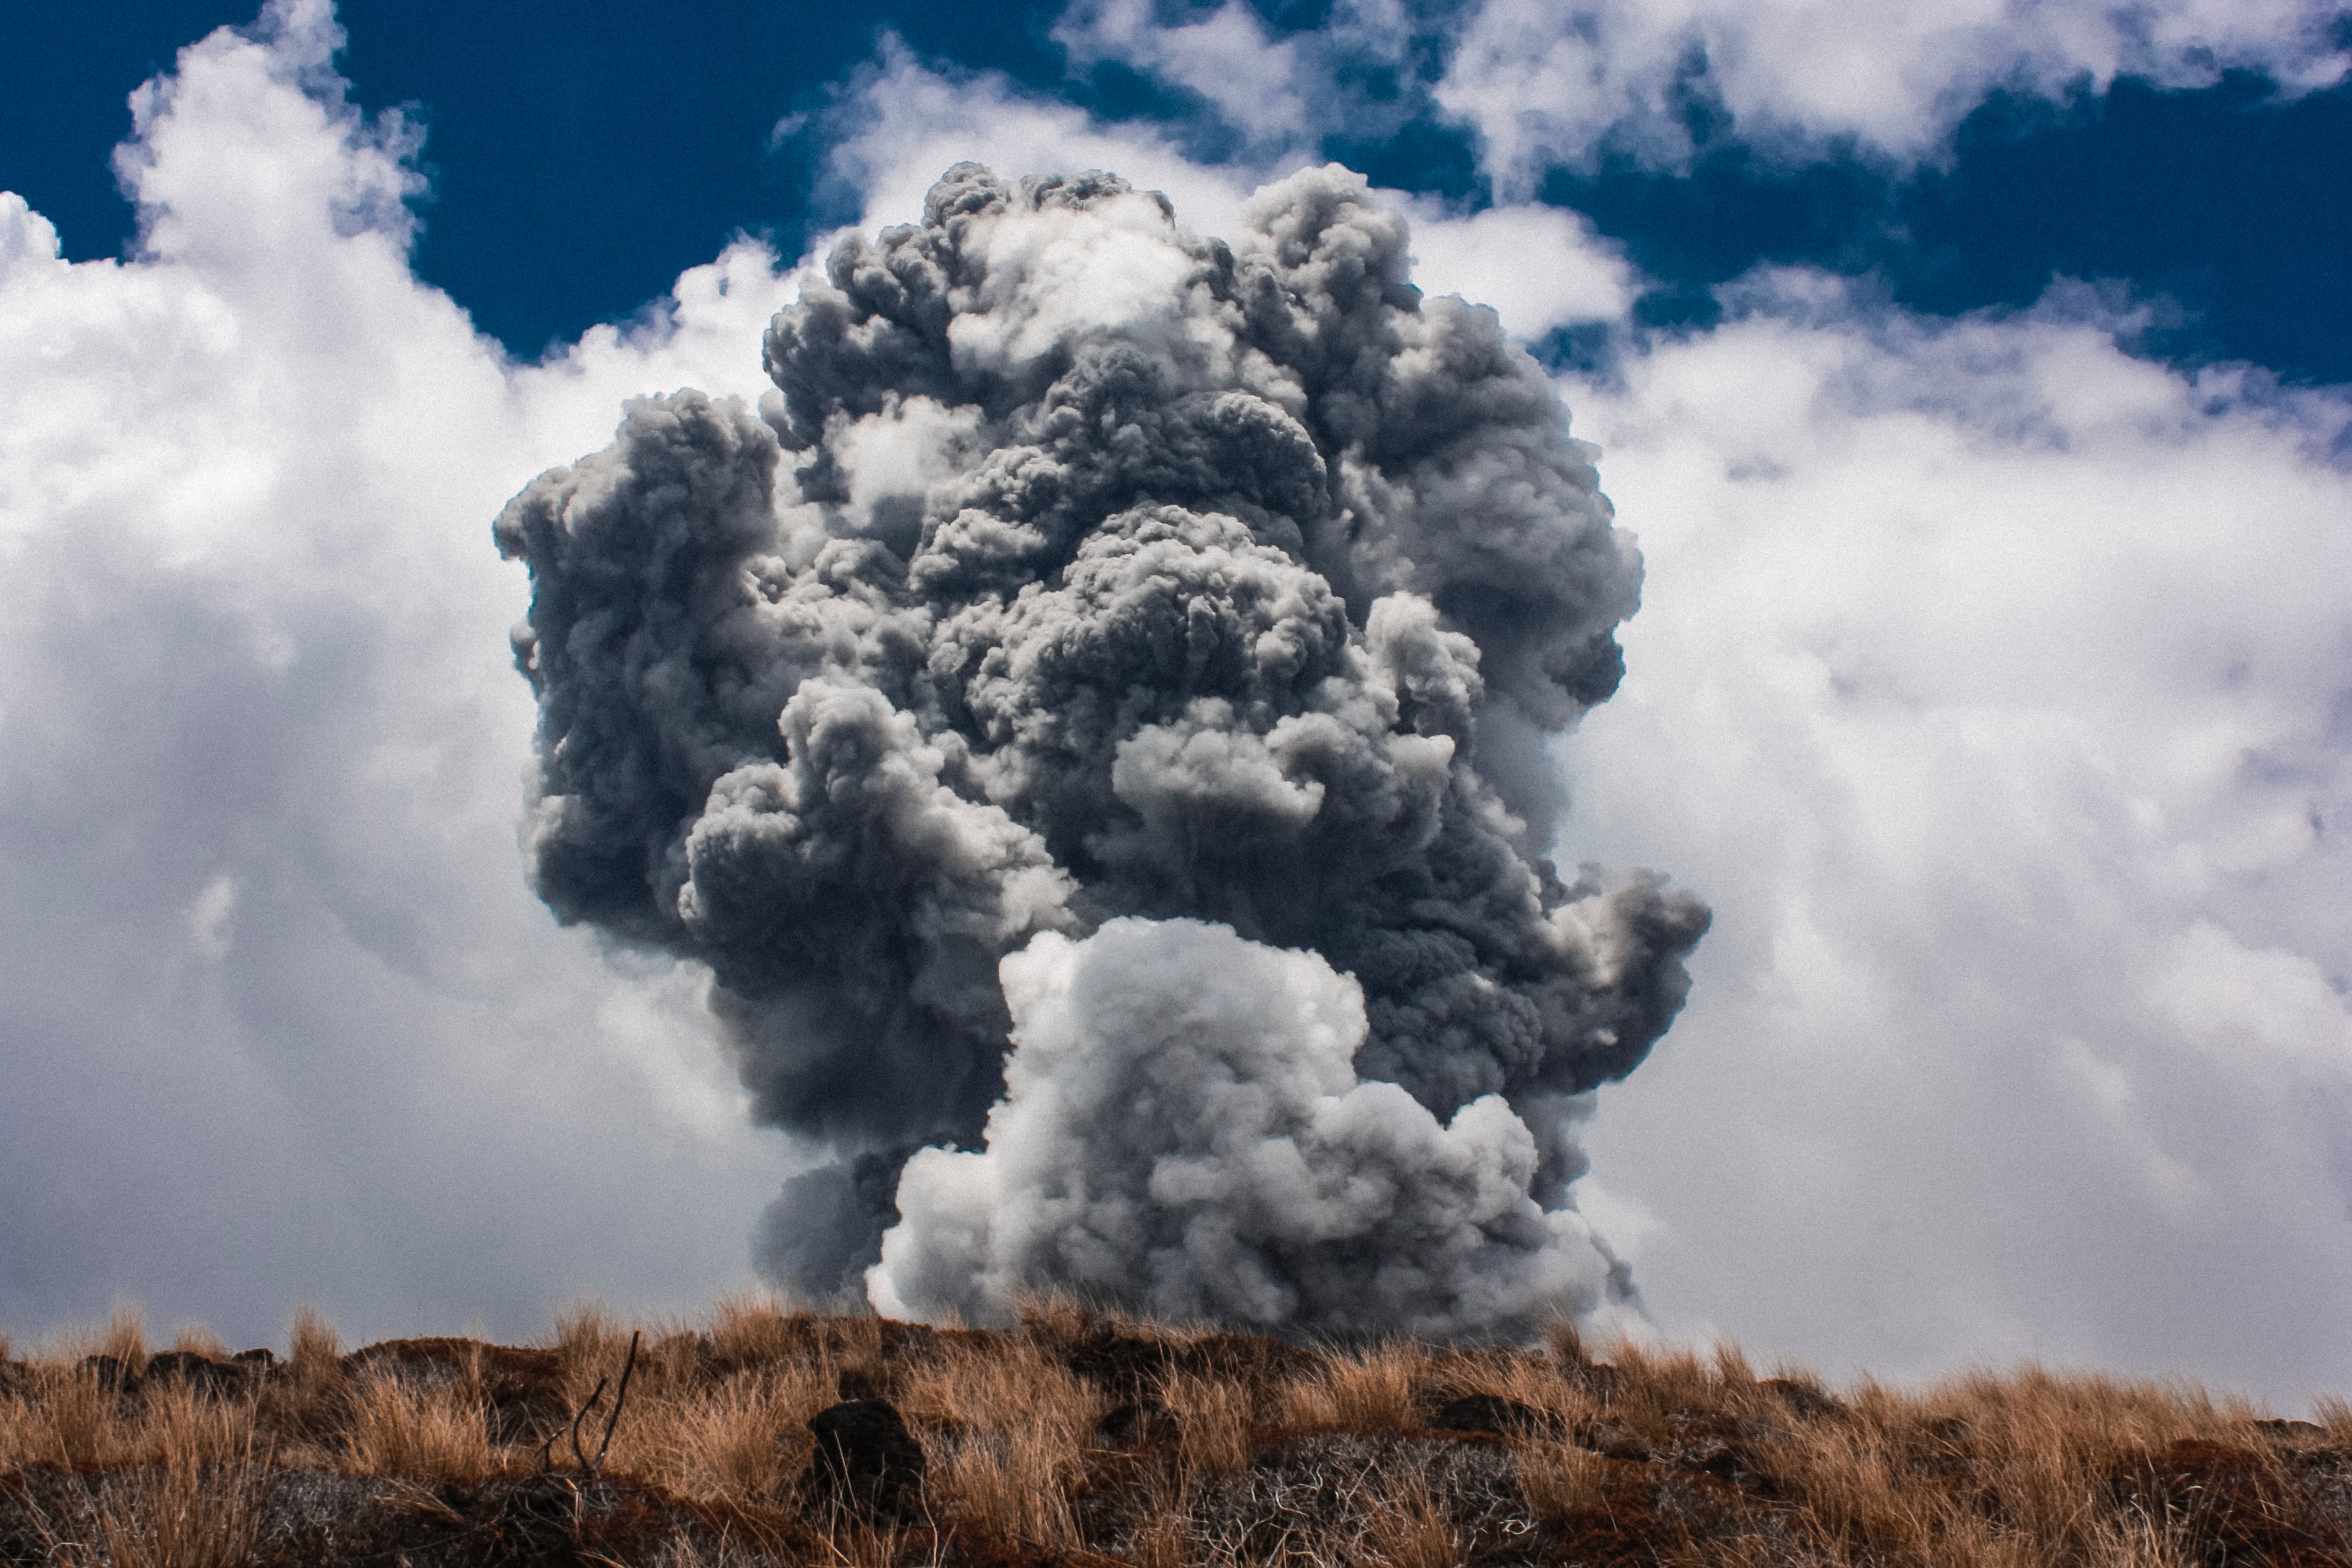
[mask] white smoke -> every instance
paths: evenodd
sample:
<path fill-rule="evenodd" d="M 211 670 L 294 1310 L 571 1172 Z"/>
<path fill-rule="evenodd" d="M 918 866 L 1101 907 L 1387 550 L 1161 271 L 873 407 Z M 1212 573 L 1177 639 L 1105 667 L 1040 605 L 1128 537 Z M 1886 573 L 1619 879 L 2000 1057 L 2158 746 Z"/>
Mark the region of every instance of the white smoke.
<path fill-rule="evenodd" d="M 982 1152 L 919 1151 L 897 1190 L 902 1222 L 886 1234 L 868 1290 L 887 1315 L 992 1321 L 1010 1315 L 1024 1291 L 1049 1284 L 1122 1299 L 1165 1316 L 1283 1328 L 1515 1332 L 1562 1310 L 1586 1314 L 1626 1292 L 1622 1272 L 1573 1208 L 1544 1212 L 1529 1195 L 1539 1159 L 1535 1137 L 1498 1095 L 1478 1097 L 1442 1121 L 1396 1084 L 1359 1079 L 1351 1061 L 1368 1029 L 1361 988 L 1313 953 L 1272 949 L 1200 921 L 1117 919 L 1079 942 L 1048 932 L 1001 965 L 1014 1044 Z"/>

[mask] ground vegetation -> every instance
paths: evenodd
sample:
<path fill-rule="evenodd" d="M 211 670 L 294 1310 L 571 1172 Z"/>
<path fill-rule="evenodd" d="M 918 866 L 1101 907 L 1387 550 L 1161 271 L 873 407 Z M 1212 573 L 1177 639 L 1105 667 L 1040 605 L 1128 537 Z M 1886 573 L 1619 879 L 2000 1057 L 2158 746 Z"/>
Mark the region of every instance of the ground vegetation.
<path fill-rule="evenodd" d="M 347 1349 L 316 1314 L 298 1318 L 288 1354 L 236 1352 L 199 1331 L 153 1351 L 136 1315 L 0 1360 L 0 1563 L 94 1568 L 227 1568 L 231 1565 L 820 1564 L 999 1568 L 1643 1564 L 1666 1568 L 2123 1568 L 2352 1567 L 2352 1405 L 2325 1401 L 2299 1421 L 2198 1388 L 2025 1366 L 1900 1389 L 1866 1380 L 1836 1390 L 1794 1367 L 1758 1373 L 1738 1352 L 1617 1343 L 1593 1354 L 1567 1323 L 1537 1346 L 1465 1347 L 1402 1341 L 1297 1342 L 1136 1321 L 1059 1300 L 1034 1303 L 1015 1331 L 963 1331 L 811 1311 L 750 1296 L 723 1303 L 702 1323 L 631 1324 L 583 1308 L 532 1345 L 420 1337 Z"/>

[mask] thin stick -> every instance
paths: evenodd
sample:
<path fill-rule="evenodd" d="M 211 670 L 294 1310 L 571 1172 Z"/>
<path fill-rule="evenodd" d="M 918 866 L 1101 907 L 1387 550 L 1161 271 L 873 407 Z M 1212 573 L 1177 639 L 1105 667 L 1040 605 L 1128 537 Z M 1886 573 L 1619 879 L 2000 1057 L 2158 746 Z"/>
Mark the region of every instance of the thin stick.
<path fill-rule="evenodd" d="M 590 1467 L 580 1440 L 580 1428 L 586 1416 L 599 1403 L 610 1379 L 600 1378 L 589 1400 L 582 1405 L 573 1417 L 571 1429 L 571 1443 L 577 1462 L 583 1472 L 589 1470 Z"/>
<path fill-rule="evenodd" d="M 609 1415 L 595 1460 L 595 1468 L 600 1468 L 604 1461 L 623 1408 L 639 1348 L 642 1333 L 634 1331 L 621 1380 L 615 1394 L 615 1403 Z"/>

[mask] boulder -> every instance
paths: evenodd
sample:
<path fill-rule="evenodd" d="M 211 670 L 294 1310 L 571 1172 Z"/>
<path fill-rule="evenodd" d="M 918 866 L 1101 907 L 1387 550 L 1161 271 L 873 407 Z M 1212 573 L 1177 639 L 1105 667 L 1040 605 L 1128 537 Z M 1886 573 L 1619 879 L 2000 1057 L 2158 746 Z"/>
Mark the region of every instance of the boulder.
<path fill-rule="evenodd" d="M 827 1513 L 838 1510 L 856 1518 L 884 1522 L 908 1522 L 920 1516 L 926 1457 L 895 1406 L 881 1399 L 859 1399 L 841 1402 L 819 1413 L 808 1422 L 814 1451 L 801 1481 L 803 1500 L 814 1511 Z"/>
<path fill-rule="evenodd" d="M 392 1376 L 411 1384 L 430 1386 L 477 1382 L 492 1412 L 493 1435 L 499 1441 L 536 1443 L 568 1426 L 573 1413 L 564 1395 L 561 1357 L 552 1350 L 490 1344 L 470 1339 L 431 1337 L 379 1342 L 348 1353 L 341 1362 L 345 1373 L 357 1378 Z"/>
<path fill-rule="evenodd" d="M 1562 1364 L 1560 1371 L 1563 1379 L 1580 1389 L 1596 1401 L 1606 1404 L 1616 1396 L 1622 1381 L 1620 1375 L 1612 1365 L 1599 1363 L 1570 1363 Z"/>
<path fill-rule="evenodd" d="M 2323 1441 L 2328 1436 L 2327 1429 L 2321 1425 L 2305 1420 L 2281 1418 L 2262 1418 L 2252 1422 L 2253 1427 L 2272 1442 L 2290 1444 Z"/>
<path fill-rule="evenodd" d="M 1431 1430 L 1486 1434 L 1502 1436 L 1557 1436 L 1563 1428 L 1559 1418 L 1539 1409 L 1508 1398 L 1487 1394 L 1473 1394 L 1454 1398 L 1438 1406 L 1428 1424 Z"/>
<path fill-rule="evenodd" d="M 1181 1441 L 1182 1423 L 1175 1414 L 1150 1401 L 1132 1401 L 1118 1405 L 1102 1417 L 1095 1430 L 1094 1444 L 1096 1447 L 1113 1449 L 1135 1448 Z"/>
<path fill-rule="evenodd" d="M 1842 1418 L 1850 1414 L 1848 1406 L 1842 1401 L 1809 1382 L 1777 1377 L 1761 1381 L 1757 1386 L 1770 1393 L 1796 1417 L 1809 1421 L 1828 1418 Z"/>
<path fill-rule="evenodd" d="M 259 1364 L 239 1361 L 219 1361 L 193 1352 L 173 1352 L 150 1356 L 141 1380 L 142 1386 L 149 1389 L 181 1384 L 209 1398 L 229 1397 L 243 1392 L 254 1384 L 260 1372 Z"/>
<path fill-rule="evenodd" d="M 77 1366 L 77 1374 L 90 1377 L 102 1388 L 114 1393 L 125 1394 L 136 1392 L 140 1383 L 139 1373 L 127 1363 L 110 1355 L 97 1354 L 85 1357 Z"/>

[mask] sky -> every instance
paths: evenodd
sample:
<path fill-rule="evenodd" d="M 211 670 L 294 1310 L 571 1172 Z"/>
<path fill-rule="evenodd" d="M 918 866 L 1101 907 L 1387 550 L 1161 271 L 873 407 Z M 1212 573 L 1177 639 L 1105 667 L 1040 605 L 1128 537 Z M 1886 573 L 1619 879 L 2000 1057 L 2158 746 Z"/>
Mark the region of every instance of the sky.
<path fill-rule="evenodd" d="M 1363 172 L 1412 217 L 1422 287 L 1488 304 L 1550 374 L 1648 567 L 1621 691 L 1558 745 L 1557 858 L 1662 869 L 1714 906 L 1687 1009 L 1646 1064 L 1598 1098 L 1580 1204 L 1631 1265 L 1655 1326 L 1846 1374 L 1916 1377 L 2023 1358 L 2205 1379 L 2292 1406 L 2352 1373 L 2352 954 L 2346 858 L 2352 742 L 2352 16 L 2303 1 L 1808 5 L 1798 0 L 1027 5 L 402 6 L 278 0 L 263 12 L 189 1 L 0 20 L 0 1325 L 25 1342 L 135 1297 L 152 1315 L 264 1343 L 309 1300 L 352 1333 L 539 1331 L 572 1299 L 687 1310 L 748 1279 L 751 1226 L 806 1152 L 753 1125 L 688 967 L 604 951 L 530 897 L 516 837 L 534 710 L 506 640 L 528 597 L 488 523 L 534 473 L 604 445 L 627 396 L 685 386 L 756 396 L 761 329 L 838 232 L 912 219 L 931 180 L 965 157 L 1012 174 L 1110 167 L 1217 234 L 1260 184 L 1329 159 Z"/>

